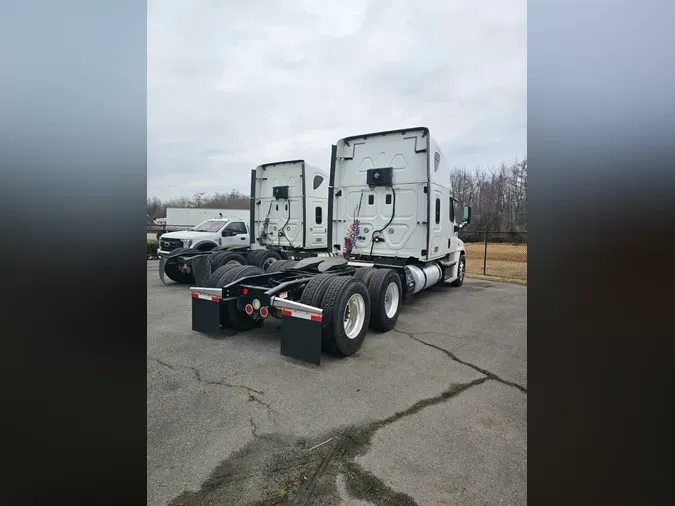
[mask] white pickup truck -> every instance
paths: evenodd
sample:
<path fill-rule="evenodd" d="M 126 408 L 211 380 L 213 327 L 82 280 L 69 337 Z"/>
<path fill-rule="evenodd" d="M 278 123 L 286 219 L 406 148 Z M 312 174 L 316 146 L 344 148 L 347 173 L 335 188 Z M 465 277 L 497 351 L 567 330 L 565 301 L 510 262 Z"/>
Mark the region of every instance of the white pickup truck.
<path fill-rule="evenodd" d="M 240 219 L 217 218 L 207 220 L 190 229 L 162 234 L 159 239 L 158 253 L 164 256 L 179 248 L 193 248 L 200 251 L 208 251 L 220 246 L 249 246 L 251 241 L 248 226 L 244 220 Z"/>

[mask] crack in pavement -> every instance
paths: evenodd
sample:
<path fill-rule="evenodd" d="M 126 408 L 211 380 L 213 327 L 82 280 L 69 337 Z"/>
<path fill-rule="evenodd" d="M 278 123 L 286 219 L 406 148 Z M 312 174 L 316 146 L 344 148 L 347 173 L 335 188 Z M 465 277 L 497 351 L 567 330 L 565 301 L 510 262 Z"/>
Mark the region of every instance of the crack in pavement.
<path fill-rule="evenodd" d="M 458 358 L 454 353 L 444 348 L 416 337 L 415 337 L 414 333 L 400 330 L 394 327 L 392 330 L 398 333 L 405 335 L 414 340 L 420 343 L 438 350 L 444 353 L 455 361 L 487 376 L 488 378 L 506 385 L 514 387 L 527 394 L 527 388 L 517 383 L 510 381 L 504 379 L 491 372 L 476 365 Z M 431 334 L 435 332 L 425 332 L 425 334 Z M 418 335 L 423 333 L 417 333 Z"/>
<path fill-rule="evenodd" d="M 373 422 L 367 425 L 368 430 L 374 432 L 379 429 L 406 417 L 417 413 L 427 407 L 444 402 L 458 395 L 471 387 L 481 384 L 491 378 L 486 376 L 466 383 L 458 384 L 454 384 L 440 394 L 433 397 L 422 399 L 403 411 L 395 413 L 385 419 Z"/>
<path fill-rule="evenodd" d="M 190 370 L 198 382 L 213 385 L 224 386 L 230 388 L 238 388 L 245 389 L 249 395 L 249 399 L 250 401 L 254 400 L 264 405 L 269 409 L 273 409 L 269 405 L 261 401 L 252 394 L 255 393 L 263 396 L 265 392 L 254 389 L 245 385 L 232 384 L 221 381 L 203 379 L 198 369 L 192 366 L 174 365 L 168 363 L 156 358 L 148 357 L 148 359 L 156 362 L 163 366 L 173 370 Z"/>
<path fill-rule="evenodd" d="M 280 442 L 269 436 L 258 433 L 258 428 L 253 420 L 253 416 L 249 415 L 249 422 L 251 430 L 252 435 L 256 438 L 265 440 L 274 443 L 275 445 L 285 447 L 290 445 Z"/>

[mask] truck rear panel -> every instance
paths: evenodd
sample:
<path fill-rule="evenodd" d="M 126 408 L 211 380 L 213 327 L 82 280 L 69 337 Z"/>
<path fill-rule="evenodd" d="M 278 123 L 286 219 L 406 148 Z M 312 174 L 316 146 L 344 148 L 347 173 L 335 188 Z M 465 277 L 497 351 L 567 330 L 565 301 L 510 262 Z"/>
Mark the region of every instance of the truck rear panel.
<path fill-rule="evenodd" d="M 259 166 L 252 172 L 252 199 L 251 214 L 253 234 L 252 241 L 265 246 L 277 246 L 285 248 L 316 249 L 327 248 L 327 196 L 328 176 L 326 172 L 307 164 L 302 160 L 293 161 L 272 163 Z"/>
<path fill-rule="evenodd" d="M 402 258 L 427 256 L 429 199 L 425 189 L 429 184 L 428 129 L 418 128 L 348 138 L 338 141 L 332 177 L 334 182 L 331 240 L 332 251 L 336 252 L 343 249 L 345 240 L 355 220 L 359 221 L 358 235 L 352 255 L 392 256 Z M 390 169 L 394 187 L 367 185 L 369 169 Z M 373 242 L 373 234 L 382 241 Z"/>

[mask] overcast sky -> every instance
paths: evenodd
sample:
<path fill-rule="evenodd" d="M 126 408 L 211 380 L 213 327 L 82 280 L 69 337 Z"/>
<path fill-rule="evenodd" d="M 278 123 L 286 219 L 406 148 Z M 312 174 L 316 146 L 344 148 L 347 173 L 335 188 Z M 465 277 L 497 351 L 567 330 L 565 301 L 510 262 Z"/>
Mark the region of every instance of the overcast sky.
<path fill-rule="evenodd" d="M 339 0 L 149 0 L 148 5 L 148 195 L 167 198 L 235 189 L 248 193 L 250 169 L 263 162 L 300 158 L 329 169 L 331 143 L 348 135 L 415 126 L 428 126 L 453 167 L 494 166 L 526 156 L 526 0 Z"/>

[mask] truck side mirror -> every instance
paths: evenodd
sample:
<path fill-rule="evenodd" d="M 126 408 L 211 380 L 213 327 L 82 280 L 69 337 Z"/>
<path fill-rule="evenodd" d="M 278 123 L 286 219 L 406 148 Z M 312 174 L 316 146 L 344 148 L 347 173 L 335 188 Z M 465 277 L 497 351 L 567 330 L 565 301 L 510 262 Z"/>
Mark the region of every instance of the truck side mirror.
<path fill-rule="evenodd" d="M 471 206 L 465 206 L 463 212 L 463 218 L 461 222 L 458 226 L 454 227 L 456 228 L 456 232 L 461 230 L 469 224 L 471 219 Z"/>

